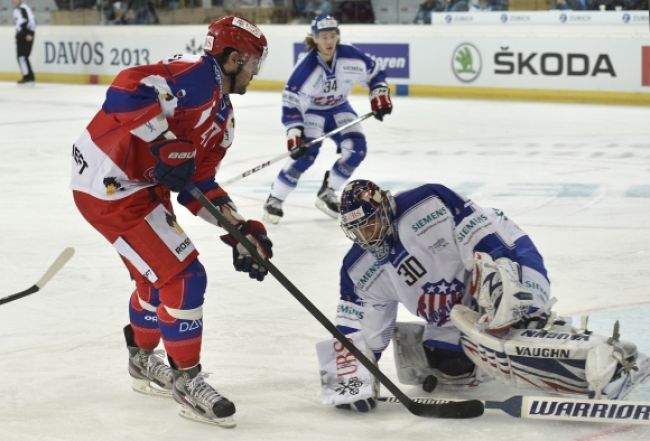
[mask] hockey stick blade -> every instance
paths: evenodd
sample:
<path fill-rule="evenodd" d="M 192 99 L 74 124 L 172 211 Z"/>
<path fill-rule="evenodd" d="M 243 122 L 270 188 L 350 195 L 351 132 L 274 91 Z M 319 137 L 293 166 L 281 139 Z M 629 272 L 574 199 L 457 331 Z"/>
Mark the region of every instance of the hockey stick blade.
<path fill-rule="evenodd" d="M 517 395 L 502 401 L 487 400 L 482 402 L 477 400 L 456 402 L 460 404 L 476 402 L 484 405 L 485 409 L 498 409 L 515 418 L 545 420 L 631 424 L 650 425 L 650 402 L 644 402 L 603 400 L 557 397 L 542 397 Z M 415 404 L 434 406 L 444 405 L 442 412 L 453 412 L 453 407 L 446 407 L 455 401 L 426 398 L 411 398 Z M 396 397 L 379 397 L 378 401 L 390 403 L 400 403 Z M 449 418 L 463 418 L 463 416 L 441 416 Z M 464 411 L 462 407 L 457 411 L 462 415 Z M 468 412 L 472 411 L 471 407 Z"/>
<path fill-rule="evenodd" d="M 483 415 L 484 411 L 484 403 L 478 400 L 456 401 L 449 401 L 437 403 L 423 403 L 416 400 L 412 400 L 408 407 L 412 414 L 419 416 L 454 419 L 474 418 Z"/>
<path fill-rule="evenodd" d="M 0 305 L 10 302 L 35 293 L 44 287 L 47 283 L 70 259 L 74 254 L 74 248 L 68 247 L 61 252 L 60 254 L 36 283 L 27 289 L 23 291 L 4 297 L 0 299 Z"/>

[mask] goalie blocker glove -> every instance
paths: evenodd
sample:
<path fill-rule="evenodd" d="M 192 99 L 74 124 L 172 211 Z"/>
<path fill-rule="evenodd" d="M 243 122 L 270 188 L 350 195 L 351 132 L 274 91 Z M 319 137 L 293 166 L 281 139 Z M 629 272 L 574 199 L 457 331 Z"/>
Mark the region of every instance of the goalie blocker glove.
<path fill-rule="evenodd" d="M 388 87 L 384 86 L 380 86 L 373 89 L 370 94 L 370 99 L 371 109 L 376 119 L 383 121 L 383 117 L 388 114 L 392 113 L 392 103 L 391 101 Z"/>
<path fill-rule="evenodd" d="M 175 192 L 180 192 L 191 180 L 194 174 L 195 168 L 195 159 L 196 152 L 194 147 L 189 141 L 178 139 L 161 141 L 153 144 L 150 151 L 157 161 L 154 167 L 154 176 L 157 182 L 169 188 Z"/>
<path fill-rule="evenodd" d="M 231 235 L 229 234 L 221 236 L 221 240 L 233 248 L 233 265 L 237 271 L 249 273 L 250 278 L 260 281 L 264 279 L 268 272 L 266 268 L 258 263 L 248 250 Z M 261 222 L 253 220 L 248 220 L 238 224 L 237 227 L 242 234 L 256 247 L 259 254 L 264 258 L 269 259 L 273 256 L 272 249 L 273 244 L 267 235 L 266 229 Z"/>

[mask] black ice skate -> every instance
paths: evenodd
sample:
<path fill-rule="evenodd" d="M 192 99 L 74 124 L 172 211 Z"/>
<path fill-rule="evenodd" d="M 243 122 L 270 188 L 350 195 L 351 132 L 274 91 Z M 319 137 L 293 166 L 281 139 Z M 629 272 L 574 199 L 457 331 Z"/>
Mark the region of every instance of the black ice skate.
<path fill-rule="evenodd" d="M 171 368 L 167 366 L 161 357 L 152 351 L 146 351 L 137 347 L 134 341 L 133 332 L 129 324 L 124 329 L 124 333 L 127 343 L 129 354 L 128 372 L 132 378 L 132 387 L 134 391 L 145 394 L 164 397 L 170 397 L 174 382 L 174 377 Z"/>
<path fill-rule="evenodd" d="M 340 211 L 340 203 L 338 198 L 333 189 L 329 187 L 328 177 L 329 179 L 329 170 L 325 174 L 323 182 L 321 187 L 317 194 L 316 207 L 332 218 L 337 219 Z"/>
<path fill-rule="evenodd" d="M 233 417 L 236 410 L 234 404 L 226 398 L 218 393 L 212 386 L 205 382 L 203 373 L 201 374 L 201 364 L 186 370 L 175 370 L 174 373 L 176 378 L 173 390 L 173 397 L 181 406 L 180 415 L 188 419 L 217 425 L 222 427 L 229 428 L 235 427 L 236 423 Z"/>
<path fill-rule="evenodd" d="M 282 203 L 283 201 L 271 195 L 270 194 L 267 200 L 264 205 L 264 212 L 263 219 L 272 223 L 276 225 L 283 216 Z"/>

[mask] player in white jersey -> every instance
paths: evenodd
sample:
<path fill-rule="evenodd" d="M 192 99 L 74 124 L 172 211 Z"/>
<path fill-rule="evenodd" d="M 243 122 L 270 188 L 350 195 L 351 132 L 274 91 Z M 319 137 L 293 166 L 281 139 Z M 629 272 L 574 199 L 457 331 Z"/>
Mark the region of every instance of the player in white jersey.
<path fill-rule="evenodd" d="M 355 180 L 347 184 L 341 196 L 340 222 L 345 234 L 355 242 L 344 258 L 340 274 L 340 298 L 336 318 L 336 326 L 370 357 L 378 360 L 393 338 L 397 375 L 403 384 L 421 384 L 432 375 L 440 383 L 460 385 L 475 384 L 479 373 L 484 378 L 496 378 L 516 387 L 530 386 L 546 391 L 584 394 L 621 398 L 650 374 L 650 362 L 634 345 L 572 328 L 551 314 L 550 284 L 542 256 L 526 233 L 500 210 L 482 208 L 441 184 L 426 184 L 393 196 L 369 180 Z M 317 345 L 321 370 L 322 398 L 325 403 L 365 411 L 374 407 L 377 389 L 371 374 L 335 341 L 328 340 Z M 398 304 L 423 321 L 417 323 L 396 323 Z"/>
<path fill-rule="evenodd" d="M 371 109 L 379 121 L 393 110 L 384 72 L 375 61 L 352 45 L 341 44 L 338 23 L 332 16 L 318 16 L 312 21 L 311 34 L 304 40 L 309 52 L 296 64 L 289 78 L 282 96 L 282 122 L 287 130 L 287 146 L 289 150 L 335 129 L 357 118 L 357 114 L 347 100 L 355 82 L 370 88 Z M 335 192 L 347 181 L 365 157 L 367 148 L 366 141 L 360 124 L 355 124 L 332 137 L 341 156 L 326 173 L 321 187 L 317 194 L 316 206 L 335 219 L 338 215 L 339 203 Z M 322 143 L 316 143 L 308 149 L 295 151 L 285 165 L 273 183 L 270 194 L 264 205 L 264 218 L 274 223 L 278 223 L 283 214 L 282 203 L 296 187 L 301 176 L 314 163 Z"/>

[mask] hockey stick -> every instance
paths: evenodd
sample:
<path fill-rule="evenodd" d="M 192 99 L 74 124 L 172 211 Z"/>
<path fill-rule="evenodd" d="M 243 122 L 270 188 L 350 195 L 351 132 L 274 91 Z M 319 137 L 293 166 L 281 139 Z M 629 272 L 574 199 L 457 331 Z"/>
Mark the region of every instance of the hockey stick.
<path fill-rule="evenodd" d="M 33 285 L 29 288 L 23 291 L 1 298 L 0 299 L 0 305 L 6 303 L 19 299 L 37 292 L 44 287 L 47 282 L 61 269 L 74 254 L 74 250 L 71 246 L 64 249 L 40 279 Z"/>
<path fill-rule="evenodd" d="M 581 399 L 559 397 L 517 396 L 508 397 L 505 401 L 497 401 L 487 400 L 483 401 L 485 408 L 490 409 L 498 409 L 516 418 L 569 421 L 613 423 L 634 424 L 650 424 L 650 402 L 635 402 L 607 400 Z M 425 398 L 412 398 L 412 400 L 419 403 L 442 404 L 454 401 Z M 382 402 L 393 403 L 399 402 L 398 397 L 381 397 L 377 399 Z"/>
<path fill-rule="evenodd" d="M 268 270 L 287 291 L 297 300 L 351 353 L 414 415 L 421 416 L 444 418 L 469 418 L 483 415 L 484 407 L 482 402 L 475 400 L 452 402 L 441 404 L 417 403 L 409 398 L 389 379 L 382 373 L 374 363 L 370 360 L 336 328 L 294 284 L 268 260 L 261 257 L 256 248 L 236 227 L 231 224 L 219 210 L 197 187 L 190 183 L 186 188 L 198 202 L 216 218 L 226 231 L 234 237 L 254 258 L 258 263 Z"/>
<path fill-rule="evenodd" d="M 302 144 L 289 151 L 275 157 L 269 160 L 241 173 L 241 174 L 219 183 L 220 186 L 225 186 L 244 178 L 265 168 L 272 164 L 289 157 L 293 152 L 300 150 L 305 150 L 314 145 L 332 136 L 337 134 L 346 129 L 368 118 L 374 114 L 369 112 L 331 131 L 324 134 L 319 137 Z"/>

